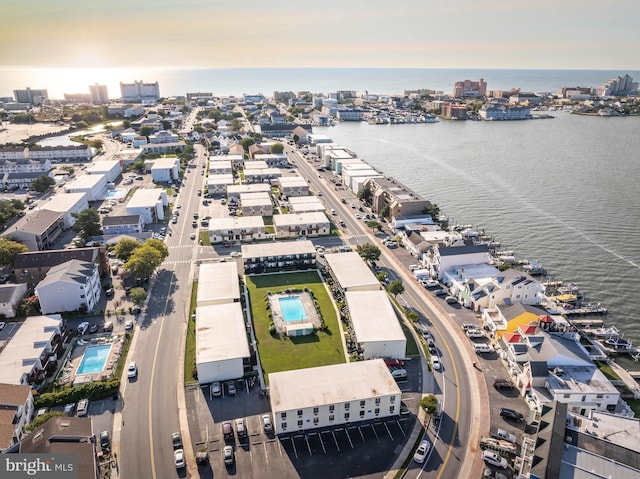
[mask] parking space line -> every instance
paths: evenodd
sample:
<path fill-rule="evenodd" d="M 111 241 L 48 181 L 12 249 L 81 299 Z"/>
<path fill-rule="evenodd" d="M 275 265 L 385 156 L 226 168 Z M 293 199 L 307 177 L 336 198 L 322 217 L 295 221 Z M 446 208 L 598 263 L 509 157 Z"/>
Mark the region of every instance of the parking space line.
<path fill-rule="evenodd" d="M 347 429 L 345 429 L 345 433 L 347 437 L 352 448 L 353 449 L 354 447 L 353 442 L 352 442 Z"/>
<path fill-rule="evenodd" d="M 331 431 L 331 433 L 334 439 L 334 441 L 336 445 L 337 450 L 340 451 L 340 447 L 339 446 L 336 438 L 335 435 L 334 431 Z"/>
<path fill-rule="evenodd" d="M 297 450 L 295 446 L 295 442 L 292 437 L 291 440 L 291 441 L 295 457 L 298 458 Z"/>
<path fill-rule="evenodd" d="M 395 421 L 399 428 L 401 433 L 402 433 L 403 437 L 406 437 L 406 434 L 399 421 L 397 420 Z"/>
<path fill-rule="evenodd" d="M 323 441 L 322 438 L 321 434 L 318 434 L 318 437 L 320 441 L 324 454 L 326 455 L 326 449 Z"/>
<path fill-rule="evenodd" d="M 267 446 L 265 442 L 263 442 L 263 445 L 265 452 L 266 463 L 269 463 L 269 455 L 267 450 Z"/>
<path fill-rule="evenodd" d="M 389 435 L 390 439 L 393 439 L 393 437 L 388 427 L 386 421 L 384 424 L 385 428 L 387 431 Z"/>
<path fill-rule="evenodd" d="M 380 440 L 379 435 L 378 437 L 377 432 L 373 424 L 369 425 L 371 426 L 372 430 L 373 431 L 375 436 L 376 436 L 377 441 L 379 442 Z"/>
<path fill-rule="evenodd" d="M 363 441 L 363 443 L 366 442 L 363 434 L 362 431 L 361 427 L 358 427 L 358 429 L 360 433 L 361 437 Z"/>
<path fill-rule="evenodd" d="M 307 445 L 310 457 L 312 454 L 308 438 L 308 435 L 304 435 L 305 441 Z"/>

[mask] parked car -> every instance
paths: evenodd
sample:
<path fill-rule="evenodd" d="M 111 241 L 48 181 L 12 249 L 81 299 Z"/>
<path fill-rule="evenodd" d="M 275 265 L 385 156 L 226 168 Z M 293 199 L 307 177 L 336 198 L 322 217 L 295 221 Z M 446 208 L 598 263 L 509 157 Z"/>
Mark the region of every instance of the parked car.
<path fill-rule="evenodd" d="M 237 392 L 236 388 L 235 381 L 228 381 L 224 384 L 226 384 L 227 390 L 227 394 L 231 396 L 235 396 Z"/>
<path fill-rule="evenodd" d="M 399 359 L 393 358 L 388 358 L 384 360 L 386 365 L 389 367 L 398 368 L 400 368 L 404 366 L 404 361 Z"/>
<path fill-rule="evenodd" d="M 513 389 L 515 386 L 513 382 L 511 380 L 498 378 L 494 380 L 493 385 L 496 389 Z"/>
<path fill-rule="evenodd" d="M 487 450 L 482 451 L 482 459 L 487 463 L 496 467 L 505 468 L 509 466 L 507 460 L 495 452 Z"/>
<path fill-rule="evenodd" d="M 68 415 L 69 416 L 73 416 L 76 407 L 76 403 L 69 403 L 64 406 L 64 413 Z"/>
<path fill-rule="evenodd" d="M 414 461 L 420 464 L 424 463 L 424 462 L 431 447 L 431 443 L 426 439 L 421 441 L 413 457 Z"/>
<path fill-rule="evenodd" d="M 211 385 L 211 392 L 214 397 L 218 397 L 221 396 L 222 393 L 221 384 L 220 382 L 213 382 Z"/>
<path fill-rule="evenodd" d="M 484 338 L 486 334 L 482 331 L 478 329 L 470 329 L 466 331 L 466 335 L 470 338 L 473 339 L 480 338 Z"/>
<path fill-rule="evenodd" d="M 235 461 L 234 451 L 232 446 L 228 445 L 223 448 L 223 452 L 224 464 L 227 466 L 233 465 Z"/>
<path fill-rule="evenodd" d="M 85 321 L 85 322 L 80 323 L 77 328 L 77 334 L 80 336 L 84 335 L 87 331 L 89 327 L 89 323 Z"/>
<path fill-rule="evenodd" d="M 448 295 L 445 299 L 446 303 L 452 305 L 457 303 L 458 301 L 456 297 Z"/>
<path fill-rule="evenodd" d="M 239 418 L 235 420 L 235 425 L 236 433 L 238 437 L 239 441 L 242 438 L 246 437 L 247 435 L 246 423 L 244 418 Z"/>
<path fill-rule="evenodd" d="M 93 334 L 97 332 L 98 330 L 98 326 L 96 323 L 93 323 L 89 326 L 88 330 L 89 334 Z"/>
<path fill-rule="evenodd" d="M 224 421 L 222 424 L 222 431 L 224 440 L 229 441 L 233 440 L 234 436 L 233 426 L 232 425 L 231 421 Z"/>
<path fill-rule="evenodd" d="M 407 378 L 407 373 L 406 369 L 394 369 L 390 371 L 392 376 L 396 381 L 406 380 Z"/>
<path fill-rule="evenodd" d="M 132 331 L 133 329 L 133 322 L 129 320 L 130 321 L 126 321 L 125 326 L 125 331 Z"/>
<path fill-rule="evenodd" d="M 522 422 L 524 419 L 524 415 L 512 409 L 508 408 L 501 408 L 500 411 L 500 416 L 501 416 L 506 419 L 511 419 L 517 422 Z"/>
<path fill-rule="evenodd" d="M 127 374 L 128 378 L 136 378 L 138 373 L 137 367 L 136 363 L 132 361 L 133 362 L 130 362 L 128 367 Z"/>
<path fill-rule="evenodd" d="M 434 288 L 438 287 L 440 283 L 436 280 L 432 279 L 427 279 L 429 280 L 424 281 L 424 286 L 427 288 Z"/>
<path fill-rule="evenodd" d="M 432 355 L 431 357 L 431 361 L 433 370 L 440 371 L 441 369 L 441 364 L 438 356 L 436 355 Z"/>
<path fill-rule="evenodd" d="M 175 432 L 171 434 L 172 443 L 173 447 L 174 450 L 181 449 L 182 447 L 182 441 L 180 432 Z"/>
<path fill-rule="evenodd" d="M 174 462 L 176 469 L 181 469 L 186 466 L 185 465 L 185 461 L 184 450 L 182 449 L 176 449 L 174 452 Z"/>
<path fill-rule="evenodd" d="M 6 323 L 4 322 L 0 322 L 0 331 L 4 329 L 6 325 Z"/>
<path fill-rule="evenodd" d="M 271 420 L 271 416 L 267 414 L 266 414 L 261 417 L 262 421 L 263 429 L 265 433 L 265 434 L 269 434 L 273 432 L 273 425 Z"/>
<path fill-rule="evenodd" d="M 108 321 L 104 323 L 103 327 L 103 331 L 105 332 L 109 332 L 113 331 L 113 323 L 112 321 Z"/>
<path fill-rule="evenodd" d="M 491 345 L 483 343 L 479 344 L 474 344 L 474 349 L 477 354 L 484 353 L 493 353 L 494 349 L 492 345 Z"/>
<path fill-rule="evenodd" d="M 88 399 L 82 399 L 78 402 L 77 409 L 77 415 L 78 417 L 82 417 L 86 416 L 88 411 L 89 401 Z"/>
<path fill-rule="evenodd" d="M 110 451 L 111 447 L 111 443 L 110 436 L 108 431 L 102 431 L 100 434 L 100 441 L 101 449 L 104 451 Z"/>
<path fill-rule="evenodd" d="M 507 441 L 514 444 L 516 443 L 517 439 L 515 435 L 506 431 L 506 430 L 498 428 L 495 432 L 490 433 L 491 437 L 495 438 L 496 439 Z"/>

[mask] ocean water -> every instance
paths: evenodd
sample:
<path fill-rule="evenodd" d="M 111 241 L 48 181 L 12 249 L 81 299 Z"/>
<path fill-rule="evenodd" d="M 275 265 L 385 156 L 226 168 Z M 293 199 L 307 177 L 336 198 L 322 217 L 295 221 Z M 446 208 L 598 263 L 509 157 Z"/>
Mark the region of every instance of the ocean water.
<path fill-rule="evenodd" d="M 147 82 L 158 81 L 161 95 L 166 97 L 184 95 L 188 92 L 211 92 L 215 95 L 236 95 L 261 93 L 269 97 L 276 91 L 309 91 L 313 93 L 327 93 L 339 90 L 354 90 L 359 94 L 366 92 L 372 93 L 401 94 L 406 89 L 426 88 L 451 92 L 456 81 L 486 79 L 489 90 L 519 88 L 524 91 L 553 92 L 564 86 L 597 86 L 618 75 L 629 74 L 635 78 L 640 78 L 640 71 L 594 70 L 516 70 L 494 69 L 390 69 L 376 68 L 348 69 L 344 68 L 204 69 L 149 68 L 131 69 L 73 69 L 0 67 L 0 97 L 13 95 L 13 89 L 33 88 L 47 88 L 50 99 L 63 99 L 65 93 L 88 93 L 88 87 L 96 82 L 107 85 L 109 97 L 114 100 L 120 97 L 119 83 L 140 80 Z"/>
<path fill-rule="evenodd" d="M 635 286 L 640 278 L 640 193 L 638 189 L 640 138 L 640 117 L 605 118 L 574 115 L 564 112 L 553 112 L 554 119 L 515 122 L 461 122 L 441 121 L 435 124 L 377 125 L 345 122 L 333 127 L 315 128 L 316 133 L 324 133 L 388 175 L 395 177 L 438 205 L 455 223 L 472 224 L 478 230 L 484 230 L 502 242 L 502 249 L 513 249 L 518 259 L 538 260 L 557 279 L 577 283 L 589 298 L 609 308 L 609 314 L 603 317 L 606 323 L 617 325 L 628 339 L 640 345 L 640 323 L 637 319 L 640 291 Z"/>

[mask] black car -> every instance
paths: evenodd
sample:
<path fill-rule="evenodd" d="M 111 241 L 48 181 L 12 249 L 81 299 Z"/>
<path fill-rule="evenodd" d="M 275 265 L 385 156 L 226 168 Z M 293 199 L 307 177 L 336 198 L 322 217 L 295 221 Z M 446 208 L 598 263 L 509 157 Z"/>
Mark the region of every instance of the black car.
<path fill-rule="evenodd" d="M 172 439 L 172 443 L 173 447 L 174 450 L 183 448 L 182 447 L 182 441 L 180 432 L 175 432 L 171 434 Z"/>
<path fill-rule="evenodd" d="M 501 416 L 506 419 L 511 419 L 517 422 L 522 422 L 524 419 L 524 415 L 512 409 L 506 408 L 501 408 L 500 411 L 500 416 Z"/>
<path fill-rule="evenodd" d="M 507 379 L 501 379 L 499 378 L 494 380 L 493 386 L 497 389 L 513 389 L 515 386 L 513 382 Z"/>
<path fill-rule="evenodd" d="M 104 431 L 100 433 L 100 441 L 101 447 L 103 451 L 108 451 L 111 449 L 111 445 L 110 436 L 108 431 Z"/>

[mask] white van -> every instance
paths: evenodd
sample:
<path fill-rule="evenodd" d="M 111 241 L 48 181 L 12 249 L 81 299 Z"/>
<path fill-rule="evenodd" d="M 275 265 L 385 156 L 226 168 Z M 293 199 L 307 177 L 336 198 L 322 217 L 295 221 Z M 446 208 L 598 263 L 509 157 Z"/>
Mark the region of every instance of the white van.
<path fill-rule="evenodd" d="M 493 353 L 494 351 L 494 347 L 488 344 L 480 343 L 482 344 L 474 344 L 474 349 L 477 354 L 484 353 Z"/>
<path fill-rule="evenodd" d="M 407 379 L 407 373 L 406 369 L 394 369 L 391 373 L 392 377 L 397 381 L 399 380 L 403 380 Z"/>

